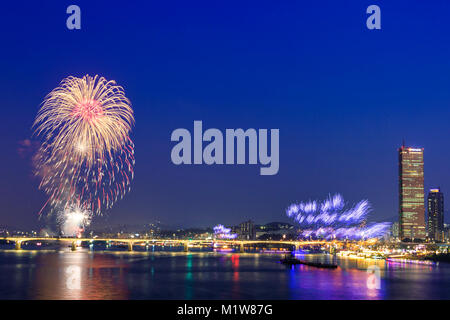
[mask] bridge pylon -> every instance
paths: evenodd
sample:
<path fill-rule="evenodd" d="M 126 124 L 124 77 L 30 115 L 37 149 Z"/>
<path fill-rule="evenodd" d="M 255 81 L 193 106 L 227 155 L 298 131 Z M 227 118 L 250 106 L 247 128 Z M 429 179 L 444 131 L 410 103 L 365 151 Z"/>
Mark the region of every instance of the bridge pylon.
<path fill-rule="evenodd" d="M 76 241 L 72 241 L 71 248 L 72 251 L 76 251 L 77 250 L 77 246 Z"/>
<path fill-rule="evenodd" d="M 187 241 L 186 240 L 183 244 L 184 248 L 184 252 L 188 252 L 189 250 L 189 245 Z"/>
<path fill-rule="evenodd" d="M 133 241 L 128 241 L 128 251 L 131 251 L 129 252 L 133 251 Z"/>
<path fill-rule="evenodd" d="M 240 253 L 244 253 L 245 252 L 244 243 L 245 242 L 240 242 L 239 245 Z"/>

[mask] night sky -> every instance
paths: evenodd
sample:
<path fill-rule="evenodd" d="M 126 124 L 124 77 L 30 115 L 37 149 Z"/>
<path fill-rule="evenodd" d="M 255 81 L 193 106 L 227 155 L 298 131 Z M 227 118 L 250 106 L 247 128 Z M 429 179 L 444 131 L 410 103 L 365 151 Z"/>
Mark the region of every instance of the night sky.
<path fill-rule="evenodd" d="M 240 1 L 132 1 L 78 1 L 54 1 L 10 2 L 2 4 L 0 24 L 1 49 L 0 53 L 2 110 L 0 171 L 0 224 L 33 229 L 42 223 L 36 216 L 46 200 L 46 195 L 38 189 L 38 180 L 33 177 L 30 156 L 21 148 L 20 141 L 33 138 L 31 127 L 42 100 L 66 76 L 101 75 L 122 85 L 135 111 L 136 125 L 131 136 L 135 143 L 136 159 L 135 176 L 130 193 L 101 218 L 111 224 L 136 224 L 159 220 L 171 225 L 194 226 L 210 226 L 217 223 L 236 224 L 250 218 L 259 223 L 286 221 L 284 209 L 293 201 L 323 198 L 338 191 L 350 204 L 366 198 L 373 204 L 372 221 L 394 220 L 398 213 L 398 178 L 397 149 L 405 138 L 406 145 L 425 148 L 425 189 L 440 186 L 446 197 L 450 197 L 450 19 L 450 2 L 446 0 L 426 1 Z M 259 176 L 259 165 L 231 166 L 175 166 L 170 159 L 172 130 L 185 127 L 193 132 L 193 120 L 203 120 L 203 128 L 257 128 L 280 128 L 280 171 L 276 176 Z M 82 14 L 82 30 L 66 29 L 66 8 L 71 4 L 79 4 Z M 381 30 L 367 30 L 366 25 L 366 9 L 371 3 L 381 6 Z"/>

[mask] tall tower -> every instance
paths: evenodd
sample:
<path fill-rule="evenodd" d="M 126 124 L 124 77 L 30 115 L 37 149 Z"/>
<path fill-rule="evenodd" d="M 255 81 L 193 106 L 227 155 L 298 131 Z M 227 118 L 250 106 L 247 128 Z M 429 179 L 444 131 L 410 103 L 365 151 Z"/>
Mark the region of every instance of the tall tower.
<path fill-rule="evenodd" d="M 435 241 L 442 242 L 444 233 L 444 199 L 443 194 L 440 190 L 440 188 L 436 189 L 430 189 L 427 200 L 428 206 L 428 235 L 430 239 Z"/>
<path fill-rule="evenodd" d="M 397 150 L 399 154 L 399 235 L 401 240 L 425 240 L 426 236 L 424 197 L 424 171 L 423 148 L 411 148 L 403 146 Z"/>

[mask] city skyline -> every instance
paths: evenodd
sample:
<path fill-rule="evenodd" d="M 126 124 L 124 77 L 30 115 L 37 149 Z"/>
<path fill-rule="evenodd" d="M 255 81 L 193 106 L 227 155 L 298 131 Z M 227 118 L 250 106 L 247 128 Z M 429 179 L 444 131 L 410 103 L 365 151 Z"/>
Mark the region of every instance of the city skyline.
<path fill-rule="evenodd" d="M 405 147 L 404 145 L 398 149 L 399 161 L 399 166 L 401 163 L 401 155 L 403 150 L 417 152 L 421 154 L 421 172 L 421 179 L 424 180 L 423 165 L 424 167 L 423 154 L 424 148 L 417 148 Z M 419 212 L 423 212 L 424 225 L 426 229 L 426 233 L 428 233 L 429 227 L 429 216 L 428 211 L 429 205 L 427 201 L 427 209 L 425 209 L 425 200 L 423 207 L 419 208 Z M 168 221 L 164 221 L 164 223 L 172 228 L 194 228 L 199 227 L 204 228 L 211 227 L 203 224 L 197 225 L 190 225 L 172 224 Z M 98 220 L 95 224 L 100 225 L 105 224 L 105 222 L 110 217 L 106 216 L 106 217 L 99 216 L 95 218 Z M 285 217 L 283 214 L 278 217 L 274 217 L 273 221 L 279 221 L 285 223 L 289 223 L 290 220 Z M 237 218 L 237 221 L 226 223 L 230 226 L 238 224 L 244 218 Z M 158 218 L 150 217 L 150 218 L 139 223 L 143 224 L 147 223 L 153 220 L 158 220 Z M 386 221 L 392 222 L 396 222 L 398 220 L 396 217 L 392 217 Z M 398 204 L 401 209 L 401 187 L 400 189 Z M 127 223 L 121 222 L 114 223 L 115 226 L 121 225 L 127 225 Z M 381 221 L 372 215 L 370 221 Z M 248 215 L 247 216 L 250 219 L 256 220 L 258 221 L 257 217 Z M 7 225 L 3 224 L 4 227 L 17 227 L 17 225 Z M 429 192 L 433 192 L 440 189 L 431 188 Z M 425 194 L 423 190 L 422 195 L 424 200 L 425 198 Z M 37 226 L 32 226 L 27 228 L 33 229 Z M 401 177 L 398 183 L 400 187 L 401 182 Z M 396 211 L 399 212 L 397 215 L 398 217 L 399 213 L 401 218 L 401 211 Z M 448 215 L 443 214 L 443 218 Z M 264 221 L 260 221 L 258 222 L 264 223 Z M 420 184 L 423 186 L 423 182 Z"/>

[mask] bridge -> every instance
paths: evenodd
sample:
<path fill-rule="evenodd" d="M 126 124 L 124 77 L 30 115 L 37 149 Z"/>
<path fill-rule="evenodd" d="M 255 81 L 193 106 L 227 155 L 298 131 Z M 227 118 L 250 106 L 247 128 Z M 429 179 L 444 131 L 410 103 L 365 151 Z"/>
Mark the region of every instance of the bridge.
<path fill-rule="evenodd" d="M 33 242 L 37 241 L 42 242 L 54 241 L 55 242 L 69 242 L 73 251 L 75 251 L 80 242 L 87 242 L 92 243 L 96 242 L 117 243 L 126 243 L 128 247 L 128 251 L 133 251 L 133 246 L 139 243 L 145 243 L 146 245 L 173 244 L 182 245 L 185 252 L 188 252 L 190 247 L 194 245 L 202 245 L 214 247 L 217 245 L 224 245 L 238 247 L 241 253 L 245 252 L 245 246 L 258 245 L 285 245 L 290 246 L 295 250 L 305 246 L 319 246 L 328 245 L 334 247 L 339 244 L 339 241 L 326 241 L 322 240 L 316 241 L 295 241 L 283 240 L 279 241 L 273 240 L 236 240 L 214 239 L 216 240 L 207 239 L 184 240 L 178 239 L 157 239 L 135 238 L 77 238 L 55 237 L 5 237 L 0 239 L 6 241 L 15 243 L 15 250 L 21 250 L 23 243 Z"/>

